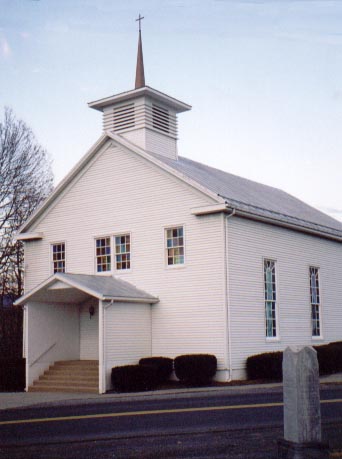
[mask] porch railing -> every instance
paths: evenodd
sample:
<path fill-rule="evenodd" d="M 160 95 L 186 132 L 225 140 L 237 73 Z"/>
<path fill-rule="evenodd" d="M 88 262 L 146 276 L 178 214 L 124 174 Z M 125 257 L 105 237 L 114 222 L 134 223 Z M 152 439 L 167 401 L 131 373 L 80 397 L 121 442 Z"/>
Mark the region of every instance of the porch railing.
<path fill-rule="evenodd" d="M 57 342 L 56 342 L 51 345 L 38 356 L 34 361 L 29 364 L 30 368 L 31 367 L 36 363 L 46 354 L 55 346 L 56 346 Z"/>

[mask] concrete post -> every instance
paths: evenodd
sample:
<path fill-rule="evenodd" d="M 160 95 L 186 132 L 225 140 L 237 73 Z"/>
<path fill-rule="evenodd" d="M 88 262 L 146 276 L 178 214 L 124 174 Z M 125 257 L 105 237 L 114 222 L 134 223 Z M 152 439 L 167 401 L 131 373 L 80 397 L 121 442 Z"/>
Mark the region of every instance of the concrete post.
<path fill-rule="evenodd" d="M 321 443 L 321 422 L 320 405 L 319 382 L 319 372 L 316 351 L 311 347 L 306 347 L 299 349 L 294 349 L 289 347 L 284 351 L 283 360 L 283 385 L 284 407 L 284 439 L 278 440 L 278 459 L 329 459 L 329 453 L 327 445 Z"/>

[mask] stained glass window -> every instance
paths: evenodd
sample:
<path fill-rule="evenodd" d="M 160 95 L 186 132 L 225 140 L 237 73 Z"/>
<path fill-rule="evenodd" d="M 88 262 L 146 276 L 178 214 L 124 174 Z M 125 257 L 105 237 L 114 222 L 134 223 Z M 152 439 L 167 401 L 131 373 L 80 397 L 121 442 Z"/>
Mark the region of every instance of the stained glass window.
<path fill-rule="evenodd" d="M 311 310 L 312 337 L 317 337 L 321 336 L 320 312 L 321 306 L 320 296 L 319 275 L 319 269 L 316 267 L 309 267 L 310 283 L 310 290 Z"/>
<path fill-rule="evenodd" d="M 166 230 L 166 243 L 167 261 L 167 265 L 170 266 L 175 265 L 184 264 L 184 232 L 183 227 L 176 227 L 174 228 L 170 228 Z"/>
<path fill-rule="evenodd" d="M 65 243 L 58 243 L 52 245 L 52 261 L 53 273 L 64 272 L 65 272 Z"/>
<path fill-rule="evenodd" d="M 129 233 L 124 235 L 115 236 L 115 246 L 116 270 L 129 270 L 131 266 L 131 242 Z"/>
<path fill-rule="evenodd" d="M 104 238 L 99 238 L 95 240 L 96 246 L 96 272 L 106 272 L 111 270 L 111 250 L 110 237 L 102 237 Z"/>
<path fill-rule="evenodd" d="M 264 284 L 265 306 L 265 332 L 267 338 L 273 338 L 277 336 L 277 329 L 276 306 L 277 297 L 276 288 L 276 284 L 275 261 L 271 260 L 264 260 Z"/>

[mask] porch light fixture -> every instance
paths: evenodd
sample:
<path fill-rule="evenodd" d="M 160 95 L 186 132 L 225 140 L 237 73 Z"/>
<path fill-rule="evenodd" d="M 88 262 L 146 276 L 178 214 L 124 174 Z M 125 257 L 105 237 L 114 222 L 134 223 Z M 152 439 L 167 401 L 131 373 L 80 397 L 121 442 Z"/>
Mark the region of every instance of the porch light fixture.
<path fill-rule="evenodd" d="M 89 308 L 89 312 L 90 318 L 90 320 L 95 313 L 95 309 L 94 306 L 90 306 Z"/>

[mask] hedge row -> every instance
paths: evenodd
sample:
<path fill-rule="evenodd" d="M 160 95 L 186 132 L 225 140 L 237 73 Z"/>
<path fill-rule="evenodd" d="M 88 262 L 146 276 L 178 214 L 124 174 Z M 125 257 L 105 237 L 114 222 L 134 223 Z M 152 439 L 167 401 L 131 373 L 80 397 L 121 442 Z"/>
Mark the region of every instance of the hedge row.
<path fill-rule="evenodd" d="M 247 378 L 253 380 L 257 379 L 278 380 L 282 380 L 282 368 L 283 352 L 279 352 L 265 353 L 251 356 L 247 358 Z M 313 346 L 317 353 L 317 357 L 319 365 L 319 372 L 320 376 L 342 372 L 342 341 L 318 346 Z"/>
<path fill-rule="evenodd" d="M 111 378 L 114 389 L 121 392 L 132 391 L 141 391 L 154 389 L 160 384 L 164 383 L 170 378 L 173 368 L 178 379 L 185 384 L 195 386 L 209 384 L 216 372 L 217 364 L 216 356 L 205 354 L 192 354 L 179 356 L 174 360 L 164 357 L 156 357 L 144 358 L 140 360 L 138 365 L 127 365 L 112 368 Z"/>
<path fill-rule="evenodd" d="M 204 354 L 195 354 L 191 355 L 182 355 L 175 358 L 174 363 L 175 374 L 182 383 L 193 386 L 204 385 L 209 384 L 216 373 L 217 367 L 217 360 L 214 355 Z"/>
<path fill-rule="evenodd" d="M 23 391 L 25 387 L 25 359 L 21 358 L 0 358 L 0 392 L 11 391 Z"/>
<path fill-rule="evenodd" d="M 15 359 L 22 357 L 23 335 L 23 309 L 20 307 L 12 307 L 8 308 L 0 307 L 0 359 L 10 357 Z"/>

